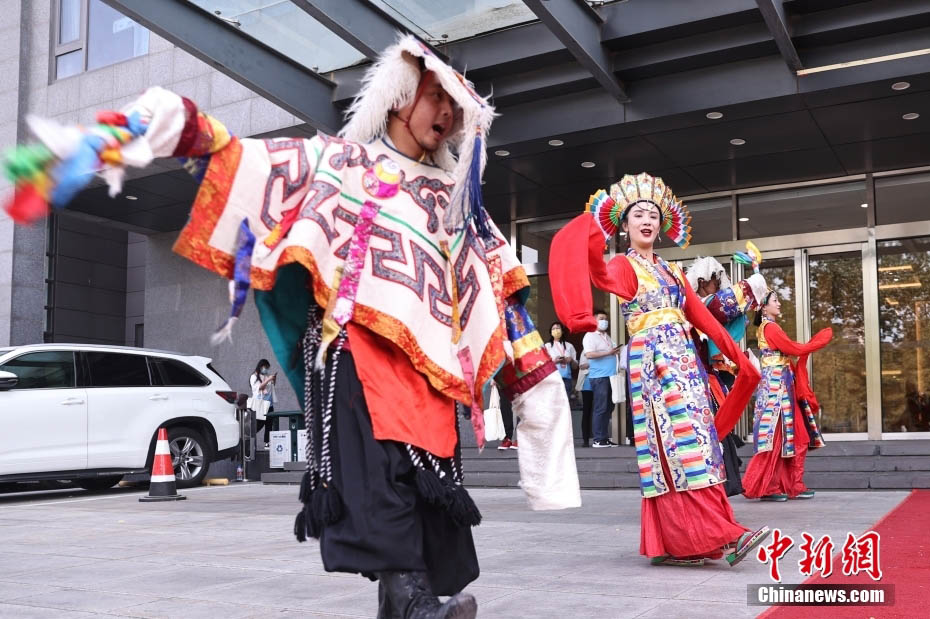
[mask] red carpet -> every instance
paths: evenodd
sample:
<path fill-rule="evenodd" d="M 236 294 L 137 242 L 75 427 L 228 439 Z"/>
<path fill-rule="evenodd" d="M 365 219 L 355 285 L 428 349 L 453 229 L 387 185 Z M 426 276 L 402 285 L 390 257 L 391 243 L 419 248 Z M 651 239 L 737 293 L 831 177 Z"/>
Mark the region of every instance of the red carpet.
<path fill-rule="evenodd" d="M 913 619 L 930 617 L 930 490 L 914 490 L 906 499 L 871 528 L 881 535 L 880 555 L 883 578 L 877 583 L 863 572 L 855 576 L 843 576 L 841 567 L 842 563 L 839 552 L 834 555 L 834 572 L 827 580 L 816 576 L 806 580 L 805 584 L 894 584 L 894 606 L 832 606 L 794 606 L 772 607 L 758 617 L 768 619 L 808 619 L 812 617 L 870 619 Z M 837 551 L 843 546 L 840 540 Z"/>

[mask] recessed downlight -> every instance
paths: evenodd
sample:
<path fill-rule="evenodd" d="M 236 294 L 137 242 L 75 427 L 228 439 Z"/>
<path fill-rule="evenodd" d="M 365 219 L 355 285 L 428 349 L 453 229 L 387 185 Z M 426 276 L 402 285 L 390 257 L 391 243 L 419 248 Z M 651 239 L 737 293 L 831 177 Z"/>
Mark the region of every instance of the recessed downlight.
<path fill-rule="evenodd" d="M 732 145 L 737 146 L 741 146 L 746 144 L 746 140 L 745 140 L 741 138 L 733 138 L 728 142 Z"/>
<path fill-rule="evenodd" d="M 133 201 L 138 200 L 138 197 L 134 195 L 125 195 L 125 199 Z"/>
<path fill-rule="evenodd" d="M 596 164 L 593 162 L 589 161 L 585 161 L 581 163 L 581 167 L 586 168 L 594 168 Z"/>
<path fill-rule="evenodd" d="M 864 203 L 860 204 L 861 209 L 862 208 L 868 208 L 868 203 Z"/>
<path fill-rule="evenodd" d="M 901 117 L 905 120 L 914 120 L 920 117 L 920 114 L 915 112 L 910 112 L 912 113 L 906 113 Z"/>
<path fill-rule="evenodd" d="M 902 91 L 907 89 L 910 87 L 910 83 L 906 81 L 900 81 L 892 84 L 891 88 L 896 91 Z"/>
<path fill-rule="evenodd" d="M 721 119 L 724 115 L 720 112 L 716 111 L 713 111 L 706 114 L 706 118 L 713 120 Z"/>
<path fill-rule="evenodd" d="M 555 147 L 562 146 L 564 145 L 564 141 L 559 139 L 552 139 L 548 141 L 548 145 Z"/>
<path fill-rule="evenodd" d="M 738 221 L 742 222 L 746 222 L 750 220 L 749 219 L 748 217 L 740 217 L 739 216 Z"/>
<path fill-rule="evenodd" d="M 505 150 L 501 149 L 503 150 L 498 150 L 494 151 L 494 154 L 498 156 L 505 157 L 510 155 L 510 151 Z"/>

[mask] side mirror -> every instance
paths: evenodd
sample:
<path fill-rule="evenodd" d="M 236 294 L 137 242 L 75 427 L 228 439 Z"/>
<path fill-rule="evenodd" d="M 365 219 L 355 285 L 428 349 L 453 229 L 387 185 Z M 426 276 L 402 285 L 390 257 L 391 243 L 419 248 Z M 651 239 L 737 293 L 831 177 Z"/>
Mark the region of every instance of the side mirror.
<path fill-rule="evenodd" d="M 13 373 L 4 371 L 0 371 L 0 391 L 8 390 L 14 388 L 18 383 L 18 377 Z"/>

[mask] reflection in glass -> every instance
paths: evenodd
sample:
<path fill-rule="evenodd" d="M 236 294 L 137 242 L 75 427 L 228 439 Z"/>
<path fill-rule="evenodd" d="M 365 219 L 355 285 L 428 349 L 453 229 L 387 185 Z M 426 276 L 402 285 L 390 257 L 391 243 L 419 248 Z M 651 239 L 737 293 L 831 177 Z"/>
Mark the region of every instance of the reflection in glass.
<path fill-rule="evenodd" d="M 322 73 L 353 65 L 365 59 L 363 55 L 292 2 L 285 0 L 190 0 L 195 4 L 221 19 L 233 24 L 245 33 L 312 70 Z"/>
<path fill-rule="evenodd" d="M 99 0 L 90 0 L 88 7 L 89 13 L 87 37 L 87 70 L 91 70 L 140 56 L 148 53 L 149 31 L 145 28 Z"/>
<path fill-rule="evenodd" d="M 732 240 L 732 216 L 733 202 L 730 197 L 718 198 L 691 202 L 686 200 L 687 207 L 691 216 L 692 237 L 691 244 L 696 245 L 705 243 L 727 241 Z"/>
<path fill-rule="evenodd" d="M 812 334 L 826 327 L 833 328 L 833 339 L 828 346 L 812 355 L 812 385 L 821 406 L 820 423 L 822 432 L 867 432 L 867 405 L 865 371 L 865 338 L 862 285 L 862 253 L 857 251 L 809 257 L 809 296 Z"/>
<path fill-rule="evenodd" d="M 887 224 L 925 220 L 930 209 L 930 173 L 917 174 L 875 179 L 876 209 L 876 220 L 878 224 Z"/>
<path fill-rule="evenodd" d="M 58 44 L 64 44 L 69 43 L 77 40 L 80 36 L 81 0 L 60 0 L 58 17 L 59 21 Z"/>
<path fill-rule="evenodd" d="M 549 261 L 549 252 L 552 239 L 557 232 L 568 223 L 567 219 L 552 220 L 518 224 L 517 245 L 518 253 L 523 264 L 541 263 L 547 266 Z"/>
<path fill-rule="evenodd" d="M 520 0 L 371 0 L 372 3 L 405 25 L 417 34 L 433 42 L 442 43 L 455 41 L 500 29 L 536 20 L 535 14 Z"/>
<path fill-rule="evenodd" d="M 884 432 L 903 432 L 930 431 L 930 361 L 927 356 L 930 349 L 930 237 L 878 242 L 879 315 L 882 387 L 882 427 Z"/>
<path fill-rule="evenodd" d="M 56 59 L 56 79 L 63 79 L 77 74 L 82 71 L 83 57 L 83 50 L 78 50 L 57 56 Z"/>
<path fill-rule="evenodd" d="M 865 226 L 867 222 L 867 209 L 861 207 L 866 201 L 865 181 L 854 182 L 804 187 L 757 194 L 742 195 L 738 197 L 740 219 L 748 219 L 739 223 L 739 238 L 748 239 Z"/>

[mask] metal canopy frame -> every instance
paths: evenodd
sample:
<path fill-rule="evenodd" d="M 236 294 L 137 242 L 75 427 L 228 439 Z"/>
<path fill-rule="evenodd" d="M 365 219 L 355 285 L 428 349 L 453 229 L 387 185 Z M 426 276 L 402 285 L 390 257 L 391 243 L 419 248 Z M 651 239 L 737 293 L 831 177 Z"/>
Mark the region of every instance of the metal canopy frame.
<path fill-rule="evenodd" d="M 603 88 L 621 103 L 629 102 L 629 97 L 624 87 L 613 72 L 611 56 L 601 42 L 601 27 L 604 22 L 603 18 L 582 0 L 563 0 L 556 2 L 545 0 L 524 0 L 524 2 L 574 56 L 579 63 L 585 67 Z"/>
<path fill-rule="evenodd" d="M 126 15 L 167 40 L 322 131 L 336 133 L 342 124 L 340 111 L 333 102 L 334 83 L 273 49 L 244 34 L 234 26 L 212 16 L 192 3 L 182 0 L 102 0 L 108 5 Z"/>
<path fill-rule="evenodd" d="M 797 71 L 803 68 L 799 55 L 791 37 L 790 29 L 782 0 L 756 0 L 760 12 L 781 54 L 789 68 L 793 71 Z"/>
<path fill-rule="evenodd" d="M 399 33 L 410 33 L 408 28 L 373 4 L 364 0 L 292 0 L 293 4 L 307 13 L 371 60 L 375 60 L 381 51 L 395 42 Z M 437 56 L 444 58 L 443 54 L 425 42 Z"/>

